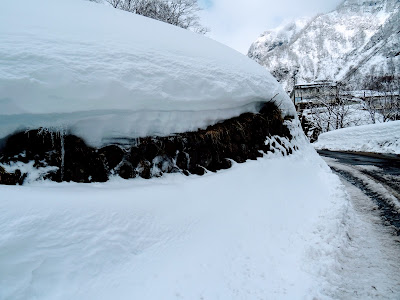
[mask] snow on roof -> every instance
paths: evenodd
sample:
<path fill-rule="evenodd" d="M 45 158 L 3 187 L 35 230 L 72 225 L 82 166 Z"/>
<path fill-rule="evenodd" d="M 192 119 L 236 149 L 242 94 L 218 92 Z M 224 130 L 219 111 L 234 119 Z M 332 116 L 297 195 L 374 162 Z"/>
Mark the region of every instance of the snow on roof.
<path fill-rule="evenodd" d="M 314 81 L 316 82 L 300 83 L 295 85 L 295 88 L 298 89 L 309 88 L 326 87 L 335 87 L 337 86 L 337 82 L 329 81 Z"/>
<path fill-rule="evenodd" d="M 355 91 L 343 91 L 343 94 L 350 95 L 354 97 L 362 98 L 365 97 L 381 97 L 398 96 L 400 92 L 396 91 L 392 91 L 388 92 L 383 91 L 365 90 L 357 90 Z"/>
<path fill-rule="evenodd" d="M 248 111 L 256 112 L 261 103 L 273 99 L 281 108 L 284 115 L 295 113 L 292 103 L 275 79 L 262 67 L 245 56 L 223 45 L 203 36 L 154 20 L 83 0 L 46 0 L 26 1 L 3 1 L 0 5 L 0 117 L 0 139 L 17 130 L 43 126 L 62 126 L 73 133 L 82 135 L 90 144 L 97 145 L 104 143 L 105 137 L 112 138 L 123 136 L 128 137 L 156 134 L 162 135 L 197 129 Z"/>

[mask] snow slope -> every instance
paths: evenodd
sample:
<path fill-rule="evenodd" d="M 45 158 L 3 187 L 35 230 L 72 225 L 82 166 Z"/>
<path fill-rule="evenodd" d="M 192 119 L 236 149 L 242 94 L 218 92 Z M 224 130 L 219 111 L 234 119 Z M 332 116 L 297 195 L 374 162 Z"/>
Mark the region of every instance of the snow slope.
<path fill-rule="evenodd" d="M 389 74 L 400 74 L 400 56 L 396 56 L 400 45 L 400 6 L 398 0 L 379 0 L 375 1 L 363 0 L 345 0 L 333 11 L 326 14 L 321 14 L 310 20 L 299 20 L 273 30 L 267 31 L 252 44 L 248 52 L 248 56 L 267 68 L 282 84 L 286 90 L 291 90 L 293 86 L 293 74 L 298 70 L 296 77 L 298 84 L 323 80 L 341 81 L 347 84 L 351 83 L 356 90 L 360 88 L 365 75 L 381 76 Z"/>
<path fill-rule="evenodd" d="M 162 135 L 199 129 L 245 112 L 257 112 L 261 103 L 272 100 L 281 106 L 284 114 L 294 114 L 294 109 L 288 98 L 272 76 L 255 62 L 227 47 L 200 35 L 157 21 L 83 0 L 43 0 L 0 1 L 0 139 L 18 130 L 41 127 L 55 127 L 83 137 L 91 145 L 100 146 L 104 139 L 123 137 L 131 138 L 150 135 Z"/>
<path fill-rule="evenodd" d="M 362 152 L 381 153 L 400 154 L 400 121 L 394 121 L 385 123 L 366 125 L 336 130 L 321 134 L 314 146 L 317 149 L 326 149 L 334 151 L 353 151 Z"/>
<path fill-rule="evenodd" d="M 126 181 L 119 179 L 103 184 L 55 184 L 47 182 L 19 187 L 0 186 L 0 299 L 250 299 L 269 298 L 280 299 L 319 298 L 330 290 L 329 275 L 337 266 L 338 249 L 343 246 L 346 228 L 347 200 L 338 180 L 301 135 L 298 142 L 304 149 L 288 157 L 271 154 L 258 160 L 236 165 L 231 169 L 200 177 L 171 174 L 159 179 Z"/>

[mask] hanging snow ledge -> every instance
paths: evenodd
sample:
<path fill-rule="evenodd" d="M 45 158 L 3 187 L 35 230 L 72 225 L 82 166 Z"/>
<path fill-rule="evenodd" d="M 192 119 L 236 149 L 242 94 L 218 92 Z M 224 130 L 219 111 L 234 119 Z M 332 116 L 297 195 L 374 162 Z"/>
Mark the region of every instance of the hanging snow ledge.
<path fill-rule="evenodd" d="M 295 115 L 294 108 L 286 94 L 273 77 L 262 67 L 243 55 L 206 37 L 157 21 L 94 3 L 80 0 L 40 0 L 36 1 L 3 1 L 0 5 L 0 97 L 0 139 L 18 131 L 43 127 L 66 130 L 81 137 L 90 145 L 99 147 L 117 138 L 133 138 L 154 135 L 164 136 L 170 134 L 196 130 L 239 115 L 245 112 L 257 112 L 263 102 L 274 101 L 282 111 L 282 115 Z"/>

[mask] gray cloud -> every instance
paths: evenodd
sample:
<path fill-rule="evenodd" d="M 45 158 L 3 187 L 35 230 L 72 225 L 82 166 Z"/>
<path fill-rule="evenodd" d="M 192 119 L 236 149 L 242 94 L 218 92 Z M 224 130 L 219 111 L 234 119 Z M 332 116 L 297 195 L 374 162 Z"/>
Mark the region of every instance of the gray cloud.
<path fill-rule="evenodd" d="M 213 0 L 211 5 L 202 12 L 202 23 L 211 28 L 210 37 L 235 49 L 245 54 L 253 41 L 265 30 L 274 28 L 278 26 L 284 21 L 288 21 L 297 18 L 307 16 L 312 16 L 318 13 L 327 12 L 333 9 L 344 0 L 305 0 L 301 1 L 291 0 L 248 0 L 244 1 L 234 0 Z"/>

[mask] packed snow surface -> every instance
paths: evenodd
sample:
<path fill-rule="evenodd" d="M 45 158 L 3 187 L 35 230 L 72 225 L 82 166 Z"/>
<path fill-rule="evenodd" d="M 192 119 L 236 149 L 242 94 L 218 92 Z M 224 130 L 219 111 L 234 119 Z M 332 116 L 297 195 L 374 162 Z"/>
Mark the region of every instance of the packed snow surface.
<path fill-rule="evenodd" d="M 162 135 L 199 129 L 245 112 L 256 112 L 262 102 L 273 101 L 279 105 L 285 114 L 296 114 L 290 100 L 271 75 L 256 63 L 236 51 L 205 37 L 177 27 L 103 5 L 81 0 L 46 0 L 26 1 L 0 1 L 0 139 L 18 130 L 41 127 L 57 127 L 82 135 L 88 143 L 98 146 L 113 138 L 132 138 L 149 135 Z"/>
<path fill-rule="evenodd" d="M 341 129 L 328 132 L 320 135 L 317 142 L 313 144 L 316 149 L 324 149 L 336 151 L 353 151 L 362 152 L 381 153 L 400 154 L 400 121 L 394 121 L 385 123 L 366 125 Z"/>

